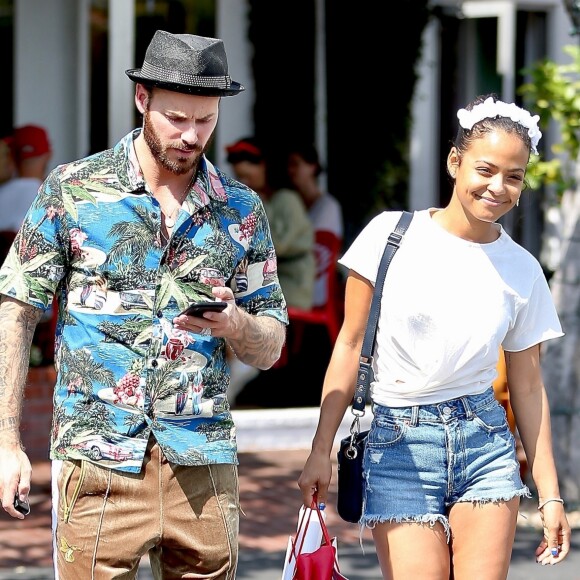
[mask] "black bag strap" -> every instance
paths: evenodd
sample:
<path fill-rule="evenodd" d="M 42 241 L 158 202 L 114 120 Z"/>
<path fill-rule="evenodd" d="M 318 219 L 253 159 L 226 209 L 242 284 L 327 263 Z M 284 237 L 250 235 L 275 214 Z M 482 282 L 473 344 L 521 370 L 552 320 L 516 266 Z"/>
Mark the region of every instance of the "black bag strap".
<path fill-rule="evenodd" d="M 351 411 L 357 418 L 364 415 L 366 402 L 366 393 L 370 385 L 372 374 L 372 365 L 377 325 L 380 312 L 380 306 L 386 273 L 396 251 L 402 242 L 403 236 L 410 224 L 414 214 L 404 210 L 395 228 L 388 238 L 379 267 L 376 280 L 368 319 L 360 355 L 357 379 Z"/>

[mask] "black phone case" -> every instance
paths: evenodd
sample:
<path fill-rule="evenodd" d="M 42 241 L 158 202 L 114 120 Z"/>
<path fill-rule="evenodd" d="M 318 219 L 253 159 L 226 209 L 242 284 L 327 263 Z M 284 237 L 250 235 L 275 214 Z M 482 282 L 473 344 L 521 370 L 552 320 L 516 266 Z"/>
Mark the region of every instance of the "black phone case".
<path fill-rule="evenodd" d="M 30 513 L 30 507 L 29 503 L 25 502 L 22 502 L 19 498 L 17 494 L 14 499 L 14 507 L 17 511 L 26 516 Z"/>
<path fill-rule="evenodd" d="M 204 302 L 198 302 L 190 304 L 185 310 L 180 313 L 180 315 L 184 315 L 202 317 L 203 313 L 209 311 L 216 312 L 220 312 L 226 308 L 227 304 L 226 302 L 219 302 L 208 301 Z"/>

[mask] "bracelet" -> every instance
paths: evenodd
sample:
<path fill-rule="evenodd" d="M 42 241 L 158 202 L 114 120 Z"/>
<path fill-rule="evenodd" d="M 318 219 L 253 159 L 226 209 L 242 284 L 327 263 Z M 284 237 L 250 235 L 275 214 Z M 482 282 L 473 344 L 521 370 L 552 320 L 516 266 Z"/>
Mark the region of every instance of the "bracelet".
<path fill-rule="evenodd" d="M 537 509 L 540 510 L 548 503 L 551 502 L 558 502 L 564 505 L 564 500 L 561 498 L 548 498 L 539 504 Z"/>

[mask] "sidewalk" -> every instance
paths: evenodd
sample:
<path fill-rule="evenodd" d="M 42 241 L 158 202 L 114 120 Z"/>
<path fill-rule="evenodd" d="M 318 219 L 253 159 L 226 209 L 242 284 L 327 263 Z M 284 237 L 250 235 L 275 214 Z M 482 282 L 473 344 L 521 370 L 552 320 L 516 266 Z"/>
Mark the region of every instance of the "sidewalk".
<path fill-rule="evenodd" d="M 280 580 L 288 538 L 295 530 L 301 499 L 296 481 L 306 458 L 317 415 L 317 409 L 306 408 L 234 412 L 240 448 L 240 496 L 243 512 L 240 523 L 240 560 L 237 578 L 241 580 Z M 51 553 L 50 512 L 50 467 L 48 461 L 33 465 L 33 488 L 30 495 L 32 513 L 22 522 L 0 515 L 0 580 L 53 580 Z M 580 531 L 573 536 L 573 552 L 564 563 L 555 567 L 541 567 L 535 563 L 533 553 L 540 536 L 534 505 L 522 505 L 522 512 L 528 515 L 527 521 L 521 516 L 508 580 L 580 580 Z M 327 509 L 328 524 L 331 534 L 339 537 L 339 554 L 342 572 L 351 580 L 379 580 L 381 576 L 369 531 L 365 530 L 362 537 L 365 554 L 360 551 L 358 525 L 343 522 L 335 512 L 336 490 L 332 487 Z M 152 580 L 145 557 L 139 573 L 139 580 Z M 341 436 L 347 433 L 350 422 L 348 414 L 339 432 Z M 580 529 L 580 519 L 575 515 L 574 528 Z"/>

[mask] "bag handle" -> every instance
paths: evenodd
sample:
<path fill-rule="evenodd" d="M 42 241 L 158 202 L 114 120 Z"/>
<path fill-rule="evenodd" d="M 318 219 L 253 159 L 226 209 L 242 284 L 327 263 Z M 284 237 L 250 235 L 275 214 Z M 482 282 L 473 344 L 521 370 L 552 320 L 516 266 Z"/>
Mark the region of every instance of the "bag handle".
<path fill-rule="evenodd" d="M 379 267 L 376 280 L 368 319 L 359 360 L 359 370 L 351 410 L 355 417 L 351 430 L 356 427 L 358 433 L 359 418 L 365 415 L 366 393 L 370 385 L 372 370 L 373 353 L 380 310 L 380 306 L 386 273 L 395 253 L 400 246 L 404 235 L 412 220 L 414 213 L 407 211 L 403 211 L 400 219 L 388 238 Z"/>
<path fill-rule="evenodd" d="M 293 555 L 295 561 L 302 550 L 306 535 L 307 530 L 310 522 L 312 510 L 316 512 L 319 519 L 325 545 L 332 546 L 332 541 L 323 516 L 318 503 L 317 494 L 314 493 L 310 508 L 303 509 L 299 522 L 295 538 L 292 541 L 292 548 L 289 560 L 290 561 Z M 296 539 L 300 534 L 302 530 L 301 542 L 296 552 Z M 335 567 L 339 571 L 337 555 L 335 552 Z"/>

